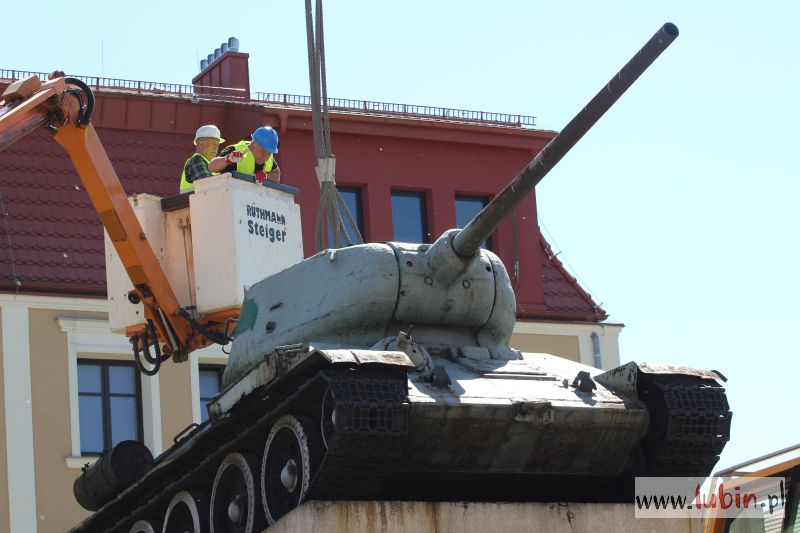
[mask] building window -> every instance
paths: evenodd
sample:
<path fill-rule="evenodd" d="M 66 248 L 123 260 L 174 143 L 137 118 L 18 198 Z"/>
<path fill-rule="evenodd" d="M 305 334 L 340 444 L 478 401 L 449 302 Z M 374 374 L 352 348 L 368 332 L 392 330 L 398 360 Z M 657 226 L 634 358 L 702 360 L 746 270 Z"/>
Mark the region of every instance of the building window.
<path fill-rule="evenodd" d="M 457 228 L 464 228 L 487 204 L 487 199 L 483 197 L 459 195 L 455 197 L 456 215 Z M 485 249 L 492 249 L 491 238 L 480 245 Z"/>
<path fill-rule="evenodd" d="M 142 441 L 141 390 L 137 370 L 132 363 L 110 361 L 78 360 L 78 386 L 81 454 L 99 454 L 111 449 L 115 445 L 124 440 L 133 440 Z"/>
<path fill-rule="evenodd" d="M 419 243 L 425 243 L 429 242 L 426 205 L 424 193 L 401 191 L 392 191 L 392 206 L 393 240 L 398 242 Z"/>
<path fill-rule="evenodd" d="M 201 422 L 208 420 L 208 413 L 206 405 L 211 399 L 219 393 L 221 384 L 221 380 L 224 366 L 218 365 L 201 365 L 199 369 L 200 413 L 201 413 Z"/>
<path fill-rule="evenodd" d="M 360 187 L 355 187 L 337 186 L 338 189 L 357 226 L 362 237 L 364 234 L 362 199 L 362 191 Z M 348 219 L 340 207 L 339 210 L 344 225 L 351 242 L 354 244 L 358 243 L 355 232 L 350 224 Z M 328 246 L 334 247 L 333 232 L 328 224 Z"/>

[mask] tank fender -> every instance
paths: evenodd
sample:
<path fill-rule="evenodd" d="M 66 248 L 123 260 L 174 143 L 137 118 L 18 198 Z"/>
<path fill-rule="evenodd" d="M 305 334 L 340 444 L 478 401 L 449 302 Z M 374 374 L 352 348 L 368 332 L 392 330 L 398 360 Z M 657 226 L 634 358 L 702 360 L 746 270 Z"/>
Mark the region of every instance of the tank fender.
<path fill-rule="evenodd" d="M 644 461 L 642 473 L 649 476 L 706 476 L 713 468 L 730 436 L 731 414 L 723 386 L 718 382 L 726 380 L 720 373 L 680 366 L 662 365 L 632 362 L 594 377 L 596 381 L 626 397 L 645 403 L 649 417 L 648 428 L 644 439 L 640 444 Z"/>
<path fill-rule="evenodd" d="M 279 377 L 290 373 L 300 366 L 310 362 L 322 360 L 330 365 L 383 365 L 398 366 L 412 371 L 415 365 L 404 352 L 390 350 L 320 349 L 299 345 L 290 345 L 276 348 L 251 367 L 235 381 L 224 388 L 207 406 L 212 419 L 226 413 L 244 398 L 259 388 L 270 385 Z"/>
<path fill-rule="evenodd" d="M 638 399 L 637 387 L 641 374 L 652 375 L 683 375 L 715 380 L 725 382 L 726 378 L 718 372 L 713 370 L 709 371 L 682 366 L 657 364 L 641 362 L 631 362 L 595 376 L 594 380 L 608 388 L 631 399 Z"/>
<path fill-rule="evenodd" d="M 415 366 L 411 360 L 404 352 L 395 350 L 373 350 L 351 349 L 314 349 L 314 353 L 321 355 L 332 364 L 348 363 L 361 365 L 366 364 L 380 364 L 398 366 L 413 370 Z"/>

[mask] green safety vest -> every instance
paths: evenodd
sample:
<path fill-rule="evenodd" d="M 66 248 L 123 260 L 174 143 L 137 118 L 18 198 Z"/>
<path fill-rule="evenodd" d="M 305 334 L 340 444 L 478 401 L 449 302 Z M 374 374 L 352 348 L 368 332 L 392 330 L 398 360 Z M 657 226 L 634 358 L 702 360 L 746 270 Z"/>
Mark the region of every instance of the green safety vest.
<path fill-rule="evenodd" d="M 254 174 L 256 162 L 252 152 L 247 151 L 242 160 L 236 163 L 236 171 L 246 174 Z M 274 164 L 274 158 L 272 153 L 263 166 L 263 171 L 267 173 L 272 171 Z M 247 147 L 249 141 L 241 141 L 233 145 L 235 151 L 244 151 Z"/>
<path fill-rule="evenodd" d="M 183 192 L 193 190 L 194 186 L 193 183 L 187 181 L 185 173 L 186 166 L 190 160 L 197 155 L 201 155 L 208 165 L 209 160 L 199 153 L 195 153 L 187 159 L 184 165 L 182 174 L 180 182 L 180 192 Z"/>

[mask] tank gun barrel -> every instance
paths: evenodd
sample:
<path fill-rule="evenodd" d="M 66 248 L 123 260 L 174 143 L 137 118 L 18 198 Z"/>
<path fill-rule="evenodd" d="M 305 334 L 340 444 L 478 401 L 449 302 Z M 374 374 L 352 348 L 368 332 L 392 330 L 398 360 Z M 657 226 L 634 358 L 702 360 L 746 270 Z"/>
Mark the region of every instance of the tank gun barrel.
<path fill-rule="evenodd" d="M 678 28 L 673 23 L 665 23 L 636 54 L 608 83 L 545 147 L 492 201 L 453 238 L 452 247 L 460 257 L 472 257 L 484 241 L 488 239 L 500 223 L 544 177 L 654 61 L 674 40 L 679 34 Z"/>

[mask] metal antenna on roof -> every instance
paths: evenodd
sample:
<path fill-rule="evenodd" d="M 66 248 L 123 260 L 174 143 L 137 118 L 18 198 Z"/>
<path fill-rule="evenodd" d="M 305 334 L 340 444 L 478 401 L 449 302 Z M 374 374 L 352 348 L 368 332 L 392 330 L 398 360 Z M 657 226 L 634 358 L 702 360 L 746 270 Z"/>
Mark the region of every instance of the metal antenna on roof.
<path fill-rule="evenodd" d="M 335 158 L 331 150 L 330 129 L 328 109 L 324 45 L 324 34 L 322 8 L 322 0 L 316 0 L 316 13 L 312 13 L 311 0 L 306 0 L 306 21 L 313 132 L 317 161 L 316 172 L 320 187 L 320 203 L 317 215 L 315 236 L 317 252 L 325 248 L 326 219 L 333 236 L 333 242 L 328 244 L 333 248 L 353 244 L 342 220 L 341 212 L 345 214 L 359 244 L 363 242 L 360 232 L 348 208 L 336 187 L 335 178 Z"/>

